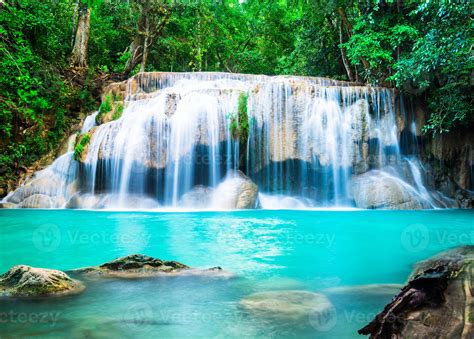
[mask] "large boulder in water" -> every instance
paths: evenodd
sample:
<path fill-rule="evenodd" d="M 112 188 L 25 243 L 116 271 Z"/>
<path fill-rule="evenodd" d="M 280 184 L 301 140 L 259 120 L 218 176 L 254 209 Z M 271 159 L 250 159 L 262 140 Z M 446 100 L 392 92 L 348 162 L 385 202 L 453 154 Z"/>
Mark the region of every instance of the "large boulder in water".
<path fill-rule="evenodd" d="M 76 280 L 72 279 L 66 274 L 60 271 L 40 268 L 36 268 L 24 265 L 18 265 L 13 267 L 7 272 L 0 276 L 0 296 L 15 297 L 33 297 L 54 296 L 75 293 L 82 291 L 84 287 L 82 283 Z"/>
<path fill-rule="evenodd" d="M 325 313 L 330 311 L 332 307 L 331 303 L 324 295 L 307 291 L 293 290 L 282 290 L 278 291 L 272 291 L 255 293 L 244 298 L 240 302 L 240 306 L 260 317 L 266 318 L 270 318 L 288 321 L 308 321 L 312 315 Z"/>
<path fill-rule="evenodd" d="M 405 287 L 401 291 L 370 323 L 359 331 L 360 334 L 370 335 L 371 338 L 472 338 L 473 291 L 472 284 L 474 280 L 474 246 L 467 246 L 448 251 L 418 264 Z"/>
<path fill-rule="evenodd" d="M 118 258 L 112 261 L 103 264 L 99 266 L 88 267 L 75 270 L 72 272 L 79 274 L 83 274 L 91 276 L 102 276 L 132 278 L 142 277 L 173 273 L 183 270 L 189 269 L 189 267 L 181 263 L 174 261 L 166 261 L 156 258 L 139 254 L 134 254 Z"/>
<path fill-rule="evenodd" d="M 227 177 L 214 191 L 212 206 L 217 208 L 228 209 L 253 209 L 258 207 L 258 186 L 248 177 L 240 171 L 236 172 L 231 172 Z"/>
<path fill-rule="evenodd" d="M 351 187 L 352 193 L 355 203 L 358 208 L 371 209 L 418 209 L 431 208 L 429 202 L 419 195 L 415 189 L 400 179 L 381 171 L 375 171 L 375 170 L 353 177 Z"/>
<path fill-rule="evenodd" d="M 98 266 L 88 267 L 77 269 L 70 272 L 81 275 L 85 277 L 94 278 L 102 277 L 111 278 L 142 278 L 162 276 L 172 275 L 189 276 L 205 276 L 221 278 L 230 278 L 234 276 L 231 272 L 225 271 L 220 267 L 214 267 L 207 269 L 194 269 L 176 261 L 167 261 L 140 254 L 135 254 L 124 256 Z"/>

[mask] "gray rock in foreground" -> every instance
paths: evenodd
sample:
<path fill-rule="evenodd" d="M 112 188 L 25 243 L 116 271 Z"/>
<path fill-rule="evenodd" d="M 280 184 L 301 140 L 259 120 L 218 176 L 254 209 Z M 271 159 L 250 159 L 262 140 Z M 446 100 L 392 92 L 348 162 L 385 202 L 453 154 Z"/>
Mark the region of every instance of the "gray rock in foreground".
<path fill-rule="evenodd" d="M 85 288 L 82 283 L 69 277 L 66 273 L 56 270 L 39 268 L 23 265 L 18 265 L 13 267 L 7 272 L 0 276 L 0 296 L 9 297 L 37 297 L 56 296 L 81 292 Z"/>
<path fill-rule="evenodd" d="M 472 323 L 474 301 L 473 294 L 474 270 L 474 246 L 465 246 L 445 252 L 417 265 L 407 284 L 395 298 L 366 326 L 359 330 L 359 334 L 370 335 L 370 338 L 474 338 Z"/>

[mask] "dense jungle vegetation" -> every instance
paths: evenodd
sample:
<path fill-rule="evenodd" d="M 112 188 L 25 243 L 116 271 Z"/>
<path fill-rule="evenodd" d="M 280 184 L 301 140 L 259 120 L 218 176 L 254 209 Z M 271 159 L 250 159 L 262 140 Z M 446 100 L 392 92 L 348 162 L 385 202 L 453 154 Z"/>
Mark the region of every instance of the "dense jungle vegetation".
<path fill-rule="evenodd" d="M 216 71 L 270 74 L 288 74 L 321 76 L 395 87 L 408 94 L 420 97 L 430 108 L 430 116 L 424 128 L 425 133 L 434 135 L 472 124 L 473 21 L 471 1 L 333 0 L 274 0 L 168 1 L 146 0 L 0 0 L 0 175 L 3 183 L 46 154 L 55 150 L 73 125 L 86 113 L 97 109 L 101 86 L 110 81 L 120 80 L 142 71 Z"/>

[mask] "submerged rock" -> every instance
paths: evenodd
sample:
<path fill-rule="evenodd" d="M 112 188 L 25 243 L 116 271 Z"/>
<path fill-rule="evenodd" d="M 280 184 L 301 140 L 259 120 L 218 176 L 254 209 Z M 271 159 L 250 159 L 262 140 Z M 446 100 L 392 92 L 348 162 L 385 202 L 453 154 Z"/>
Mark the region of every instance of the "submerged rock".
<path fill-rule="evenodd" d="M 371 209 L 418 209 L 431 208 L 430 203 L 418 194 L 414 188 L 400 179 L 380 171 L 371 171 L 364 174 L 356 176 L 352 179 L 352 193 L 355 203 L 358 208 Z"/>
<path fill-rule="evenodd" d="M 346 286 L 340 286 L 327 288 L 322 291 L 326 294 L 333 295 L 331 294 L 354 296 L 354 295 L 358 296 L 362 295 L 366 297 L 367 296 L 387 296 L 391 297 L 397 293 L 402 289 L 403 285 L 395 284 L 370 284 L 366 285 Z"/>
<path fill-rule="evenodd" d="M 473 296 L 472 284 L 474 280 L 474 246 L 467 246 L 445 252 L 417 265 L 407 284 L 395 298 L 366 326 L 359 330 L 359 334 L 370 335 L 370 338 L 471 338 L 474 332 L 472 328 Z"/>
<path fill-rule="evenodd" d="M 272 291 L 255 293 L 246 297 L 241 300 L 240 305 L 245 309 L 259 316 L 269 318 L 274 318 L 282 320 L 303 321 L 308 321 L 310 316 L 319 313 L 327 312 L 332 308 L 332 304 L 324 295 L 307 291 L 293 290 L 282 290 L 280 291 Z"/>
<path fill-rule="evenodd" d="M 82 283 L 69 277 L 66 273 L 56 270 L 30 267 L 25 265 L 18 265 L 13 267 L 7 272 L 0 276 L 0 296 L 15 297 L 33 297 L 54 296 L 81 292 L 84 288 Z"/>

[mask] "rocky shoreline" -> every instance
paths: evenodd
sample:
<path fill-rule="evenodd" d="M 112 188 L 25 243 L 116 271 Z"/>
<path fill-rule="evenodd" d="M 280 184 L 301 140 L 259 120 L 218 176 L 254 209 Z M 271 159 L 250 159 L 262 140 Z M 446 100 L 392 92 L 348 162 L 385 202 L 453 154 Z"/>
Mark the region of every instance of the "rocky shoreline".
<path fill-rule="evenodd" d="M 207 269 L 195 269 L 181 263 L 174 261 L 167 261 L 139 254 L 133 254 L 110 261 L 101 265 L 76 269 L 64 272 L 57 270 L 20 265 L 15 266 L 2 275 L 0 275 L 0 297 L 15 297 L 30 298 L 53 297 L 80 293 L 86 288 L 86 284 L 81 280 L 71 278 L 70 275 L 87 280 L 93 278 L 107 278 L 134 279 L 156 277 L 170 275 L 200 275 L 213 276 L 221 278 L 229 278 L 234 276 L 229 272 L 225 271 L 220 267 L 214 267 Z"/>

